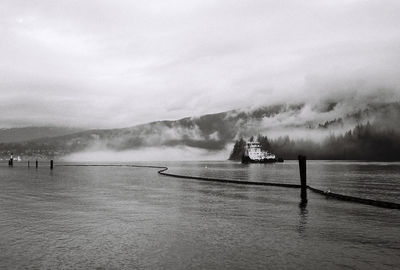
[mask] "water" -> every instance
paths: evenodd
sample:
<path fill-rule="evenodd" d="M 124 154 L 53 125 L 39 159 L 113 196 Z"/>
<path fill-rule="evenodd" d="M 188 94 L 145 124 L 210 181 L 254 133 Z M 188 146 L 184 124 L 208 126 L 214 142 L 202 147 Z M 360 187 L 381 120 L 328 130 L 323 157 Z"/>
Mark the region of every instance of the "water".
<path fill-rule="evenodd" d="M 57 167 L 52 171 L 42 165 L 38 170 L 21 166 L 10 168 L 3 165 L 0 170 L 0 269 L 190 269 L 297 269 L 301 268 L 314 269 L 322 268 L 337 269 L 394 269 L 400 264 L 400 211 L 380 208 L 328 199 L 309 191 L 309 202 L 306 208 L 299 208 L 299 190 L 276 187 L 250 186 L 204 182 L 194 180 L 178 179 L 158 175 L 155 169 L 120 167 Z M 400 163 L 388 163 L 324 162 L 308 162 L 308 183 L 316 187 L 352 195 L 399 202 Z M 229 162 L 168 162 L 171 172 L 210 177 L 231 178 L 240 180 L 299 183 L 297 162 L 286 162 L 282 164 L 257 164 L 245 165 Z"/>
<path fill-rule="evenodd" d="M 326 190 L 343 194 L 378 200 L 400 203 L 400 162 L 356 162 L 334 161 L 307 161 L 307 174 L 308 184 L 319 189 Z M 173 163 L 168 164 L 171 172 L 188 175 L 216 178 L 225 178 L 239 180 L 296 184 L 300 184 L 299 177 L 298 161 L 286 161 L 285 163 L 265 164 L 251 164 L 245 165 L 235 162 L 217 162 L 188 162 L 179 164 Z"/>

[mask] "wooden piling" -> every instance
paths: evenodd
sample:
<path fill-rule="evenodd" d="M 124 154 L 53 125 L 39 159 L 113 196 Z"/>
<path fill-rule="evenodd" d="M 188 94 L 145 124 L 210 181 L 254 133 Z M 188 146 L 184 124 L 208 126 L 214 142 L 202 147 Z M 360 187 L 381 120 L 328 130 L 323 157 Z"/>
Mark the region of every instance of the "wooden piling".
<path fill-rule="evenodd" d="M 301 186 L 301 203 L 307 203 L 307 188 L 306 169 L 306 156 L 299 155 L 298 157 L 299 163 L 300 176 Z"/>
<path fill-rule="evenodd" d="M 27 164 L 28 168 L 30 168 L 30 161 L 28 161 Z"/>
<path fill-rule="evenodd" d="M 13 167 L 13 152 L 11 152 L 9 163 L 9 166 Z"/>
<path fill-rule="evenodd" d="M 54 165 L 53 160 L 50 160 L 50 169 L 53 170 Z"/>
<path fill-rule="evenodd" d="M 38 167 L 38 159 L 37 161 L 36 159 L 35 164 L 36 170 Z"/>

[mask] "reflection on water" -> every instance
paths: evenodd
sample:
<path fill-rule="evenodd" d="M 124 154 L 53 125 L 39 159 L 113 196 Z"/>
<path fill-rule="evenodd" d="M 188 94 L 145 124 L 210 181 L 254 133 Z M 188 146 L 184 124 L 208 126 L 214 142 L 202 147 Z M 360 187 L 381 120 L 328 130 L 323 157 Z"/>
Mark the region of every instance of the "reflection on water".
<path fill-rule="evenodd" d="M 0 165 L 0 269 L 51 269 L 60 268 L 83 269 L 214 269 L 317 268 L 340 269 L 345 268 L 372 269 L 393 269 L 400 263 L 400 242 L 398 238 L 400 231 L 400 211 L 330 200 L 309 191 L 307 207 L 300 205 L 300 191 L 296 189 L 201 182 L 187 179 L 177 179 L 158 175 L 155 169 L 107 167 L 57 167 L 52 171 L 43 167 L 37 169 L 18 166 L 11 168 Z M 399 165 L 350 163 L 308 162 L 309 184 L 351 194 L 360 194 L 398 200 Z M 290 183 L 298 183 L 298 167 L 296 161 L 268 166 L 246 166 L 230 162 L 177 162 L 168 164 L 173 173 L 186 173 L 199 176 Z"/>
<path fill-rule="evenodd" d="M 304 232 L 305 232 L 307 223 L 307 218 L 308 212 L 307 207 L 307 203 L 301 202 L 299 205 L 299 220 L 298 231 L 301 236 Z"/>

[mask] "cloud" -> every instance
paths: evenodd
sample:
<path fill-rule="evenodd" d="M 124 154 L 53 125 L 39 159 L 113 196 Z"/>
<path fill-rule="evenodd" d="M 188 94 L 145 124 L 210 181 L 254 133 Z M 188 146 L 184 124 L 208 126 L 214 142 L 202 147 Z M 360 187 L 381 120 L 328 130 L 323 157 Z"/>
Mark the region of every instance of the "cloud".
<path fill-rule="evenodd" d="M 2 126 L 48 125 L 69 125 L 95 128 L 128 126 L 163 119 L 173 119 L 240 108 L 269 105 L 284 101 L 290 103 L 317 100 L 322 96 L 357 91 L 357 96 L 367 95 L 379 89 L 389 89 L 394 92 L 399 91 L 400 80 L 397 74 L 400 67 L 399 1 L 309 1 L 302 3 L 295 1 L 214 1 L 208 0 L 180 1 L 176 0 L 152 1 L 101 0 L 91 1 L 42 1 L 4 0 L 0 13 L 0 83 L 1 107 L 0 122 Z"/>

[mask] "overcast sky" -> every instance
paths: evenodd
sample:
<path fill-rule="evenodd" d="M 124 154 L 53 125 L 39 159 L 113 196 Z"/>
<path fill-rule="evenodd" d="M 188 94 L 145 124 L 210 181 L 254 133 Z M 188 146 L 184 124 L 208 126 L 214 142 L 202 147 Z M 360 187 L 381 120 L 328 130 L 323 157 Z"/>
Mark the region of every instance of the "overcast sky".
<path fill-rule="evenodd" d="M 66 125 L 86 127 L 124 127 L 156 120 L 171 119 L 286 101 L 290 102 L 345 92 L 350 88 L 362 94 L 387 89 L 399 92 L 400 54 L 400 1 L 385 1 L 317 0 L 313 1 L 221 0 L 164 0 L 160 1 L 110 0 L 83 1 L 79 0 L 0 0 L 0 127 L 39 125 Z"/>

